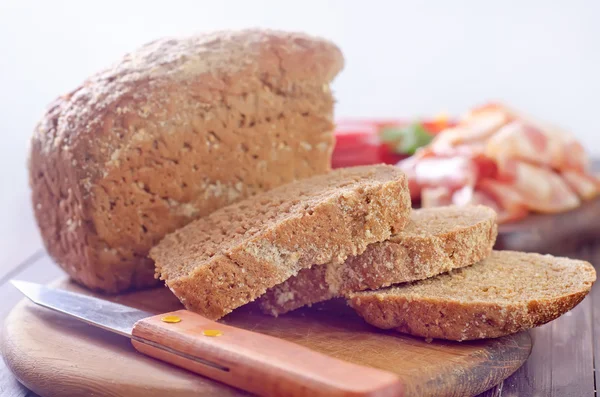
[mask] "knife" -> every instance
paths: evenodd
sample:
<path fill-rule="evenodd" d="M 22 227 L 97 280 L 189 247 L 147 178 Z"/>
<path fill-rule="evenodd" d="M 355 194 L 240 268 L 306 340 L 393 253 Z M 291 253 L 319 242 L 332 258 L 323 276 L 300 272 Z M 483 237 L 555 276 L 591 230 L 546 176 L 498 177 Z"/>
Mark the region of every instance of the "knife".
<path fill-rule="evenodd" d="M 322 354 L 288 341 L 215 322 L 187 310 L 182 310 L 156 315 L 127 306 L 80 294 L 24 281 L 13 280 L 10 282 L 35 304 L 70 316 L 87 323 L 129 338 L 137 351 L 154 358 L 256 394 L 266 396 L 403 396 L 402 386 L 398 377 L 389 372 L 344 361 Z"/>

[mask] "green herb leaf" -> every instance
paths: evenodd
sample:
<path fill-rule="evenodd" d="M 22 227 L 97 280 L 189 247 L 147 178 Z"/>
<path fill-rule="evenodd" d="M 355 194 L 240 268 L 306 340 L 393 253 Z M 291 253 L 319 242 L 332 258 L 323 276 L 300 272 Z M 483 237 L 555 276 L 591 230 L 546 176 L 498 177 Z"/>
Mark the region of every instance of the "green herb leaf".
<path fill-rule="evenodd" d="M 380 134 L 380 138 L 382 142 L 387 143 L 393 143 L 398 141 L 402 139 L 404 135 L 404 127 L 385 127 L 387 128 L 383 128 Z"/>
<path fill-rule="evenodd" d="M 381 140 L 386 143 L 390 144 L 394 151 L 398 153 L 403 153 L 411 155 L 415 153 L 417 149 L 430 143 L 433 137 L 420 123 L 416 123 L 403 127 L 392 127 L 384 128 L 381 132 Z"/>

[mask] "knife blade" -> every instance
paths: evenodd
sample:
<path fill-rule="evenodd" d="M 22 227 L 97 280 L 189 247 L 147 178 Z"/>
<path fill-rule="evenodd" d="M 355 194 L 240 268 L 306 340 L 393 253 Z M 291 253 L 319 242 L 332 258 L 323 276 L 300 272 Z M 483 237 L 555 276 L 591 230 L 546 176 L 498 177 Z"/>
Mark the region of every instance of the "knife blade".
<path fill-rule="evenodd" d="M 55 289 L 39 284 L 18 280 L 10 280 L 15 287 L 35 304 L 73 317 L 86 323 L 129 338 L 135 340 L 140 339 L 131 334 L 135 325 L 138 321 L 154 316 L 151 313 L 127 306 L 64 290 Z M 228 370 L 225 367 L 198 357 L 187 357 L 190 359 L 221 370 Z M 172 352 L 167 346 L 154 346 L 164 350 Z M 138 340 L 149 344 L 153 342 Z"/>
<path fill-rule="evenodd" d="M 67 291 L 50 288 L 46 286 L 24 281 L 11 280 L 12 284 L 33 302 L 39 305 L 71 316 L 90 324 L 124 336 L 131 337 L 134 324 L 138 321 L 152 316 L 154 314 L 123 305 Z"/>
<path fill-rule="evenodd" d="M 402 385 L 399 379 L 392 373 L 339 360 L 288 341 L 230 326 L 210 320 L 186 310 L 181 310 L 157 315 L 120 304 L 68 291 L 19 280 L 11 280 L 12 284 L 35 304 L 67 315 L 94 326 L 130 338 L 135 349 L 139 352 L 160 360 L 259 395 L 270 396 L 403 396 Z"/>

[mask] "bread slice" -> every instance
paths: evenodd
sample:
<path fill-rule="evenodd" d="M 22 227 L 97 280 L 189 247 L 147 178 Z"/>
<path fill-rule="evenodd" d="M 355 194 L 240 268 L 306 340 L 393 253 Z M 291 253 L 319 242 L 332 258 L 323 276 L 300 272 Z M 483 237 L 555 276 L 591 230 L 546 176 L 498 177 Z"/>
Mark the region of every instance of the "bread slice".
<path fill-rule="evenodd" d="M 369 323 L 379 328 L 390 329 L 422 337 L 454 340 L 458 341 L 499 337 L 541 325 L 555 319 L 581 302 L 591 288 L 596 278 L 595 270 L 588 262 L 537 254 L 508 251 L 493 251 L 490 256 L 477 264 L 429 279 L 381 290 L 355 293 L 350 295 L 349 304 Z"/>
<path fill-rule="evenodd" d="M 155 285 L 154 264 L 147 256 L 149 250 L 167 234 L 215 210 L 253 195 L 296 180 L 329 172 L 334 141 L 333 107 L 334 99 L 329 85 L 344 64 L 342 52 L 331 42 L 299 33 L 252 29 L 206 33 L 188 37 L 159 39 L 129 53 L 113 66 L 89 78 L 79 87 L 53 102 L 36 128 L 32 141 L 29 169 L 34 212 L 47 250 L 72 278 L 87 287 L 108 292 L 116 292 Z"/>
<path fill-rule="evenodd" d="M 470 265 L 486 257 L 491 251 L 497 235 L 496 214 L 492 209 L 482 206 L 470 206 L 466 207 L 443 207 L 413 210 L 409 222 L 405 228 L 387 241 L 370 245 L 362 255 L 349 257 L 343 264 L 328 264 L 301 270 L 297 275 L 270 289 L 258 301 L 263 312 L 276 316 L 303 306 L 323 301 L 352 292 L 385 287 L 393 284 L 427 278 L 456 268 Z"/>
<path fill-rule="evenodd" d="M 408 221 L 410 210 L 410 200 L 406 178 L 396 167 L 380 165 L 338 169 L 328 174 L 314 177 L 280 187 L 218 210 L 205 218 L 201 218 L 169 235 L 150 251 L 150 257 L 156 261 L 156 271 L 187 308 L 212 319 L 220 318 L 234 309 L 262 295 L 267 289 L 288 279 L 302 269 L 314 264 L 341 263 L 349 256 L 362 253 L 368 244 L 384 240 L 403 228 Z"/>

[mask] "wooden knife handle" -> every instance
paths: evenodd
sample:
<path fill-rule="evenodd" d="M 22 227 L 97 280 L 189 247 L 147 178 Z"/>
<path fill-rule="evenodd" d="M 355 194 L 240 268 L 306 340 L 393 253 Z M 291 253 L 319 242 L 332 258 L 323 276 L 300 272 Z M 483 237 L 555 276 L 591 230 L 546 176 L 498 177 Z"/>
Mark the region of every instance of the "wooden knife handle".
<path fill-rule="evenodd" d="M 138 351 L 147 355 L 250 392 L 266 396 L 403 396 L 400 379 L 392 373 L 339 360 L 288 341 L 218 323 L 186 310 L 181 310 L 140 320 L 134 326 L 132 343 Z M 167 316 L 175 316 L 181 320 L 175 323 L 168 323 L 162 320 Z M 205 336 L 204 331 L 220 331 L 221 336 Z"/>

